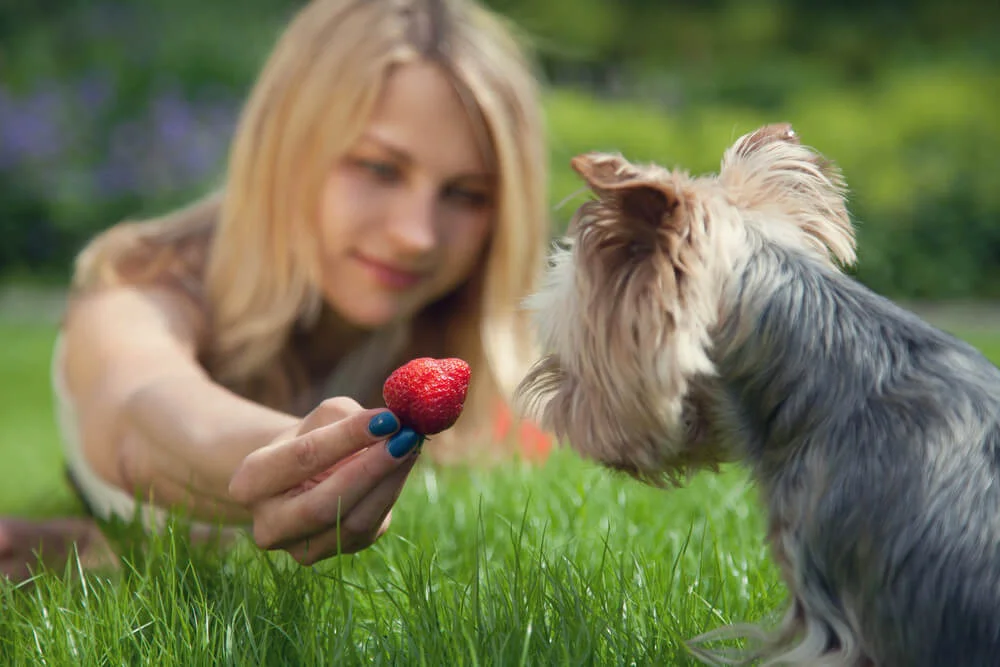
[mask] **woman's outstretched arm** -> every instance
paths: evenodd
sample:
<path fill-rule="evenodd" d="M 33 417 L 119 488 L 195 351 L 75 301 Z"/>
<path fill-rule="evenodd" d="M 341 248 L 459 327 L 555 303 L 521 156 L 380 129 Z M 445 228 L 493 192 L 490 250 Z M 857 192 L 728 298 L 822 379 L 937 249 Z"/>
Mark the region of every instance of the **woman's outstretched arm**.
<path fill-rule="evenodd" d="M 116 288 L 95 294 L 73 305 L 63 332 L 64 354 L 58 364 L 77 418 L 77 428 L 88 464 L 106 481 L 130 494 L 136 491 L 158 506 L 182 506 L 197 519 L 252 523 L 254 537 L 261 548 L 286 550 L 303 563 L 366 547 L 385 531 L 390 513 L 416 457 L 404 453 L 418 448 L 421 438 L 408 429 L 400 429 L 397 419 L 386 410 L 366 409 L 347 398 L 327 399 L 302 420 L 246 400 L 214 382 L 197 362 L 199 315 L 182 297 L 163 291 Z M 394 457 L 385 445 L 390 435 L 397 439 Z"/>
<path fill-rule="evenodd" d="M 161 289 L 141 289 L 121 287 L 89 295 L 71 306 L 62 332 L 63 356 L 57 362 L 77 418 L 76 431 L 88 463 L 100 477 L 131 494 L 137 489 L 160 505 L 186 504 L 195 517 L 241 521 L 249 519 L 246 509 L 231 501 L 227 489 L 232 474 L 246 455 L 274 440 L 281 433 L 297 426 L 299 419 L 241 398 L 212 380 L 197 361 L 198 336 L 203 324 L 200 313 L 181 296 Z"/>

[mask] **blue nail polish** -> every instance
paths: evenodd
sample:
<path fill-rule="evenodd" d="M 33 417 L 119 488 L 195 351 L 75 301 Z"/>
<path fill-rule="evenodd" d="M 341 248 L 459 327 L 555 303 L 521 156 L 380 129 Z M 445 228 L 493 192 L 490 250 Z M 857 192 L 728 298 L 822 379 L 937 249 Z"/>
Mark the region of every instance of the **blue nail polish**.
<path fill-rule="evenodd" d="M 380 412 L 373 417 L 370 421 L 368 427 L 369 432 L 374 436 L 381 437 L 389 435 L 393 433 L 399 428 L 399 424 L 394 415 L 390 412 Z"/>
<path fill-rule="evenodd" d="M 388 441 L 387 446 L 389 454 L 395 458 L 401 458 L 407 455 L 415 448 L 423 442 L 424 436 L 407 427 L 402 429 Z"/>

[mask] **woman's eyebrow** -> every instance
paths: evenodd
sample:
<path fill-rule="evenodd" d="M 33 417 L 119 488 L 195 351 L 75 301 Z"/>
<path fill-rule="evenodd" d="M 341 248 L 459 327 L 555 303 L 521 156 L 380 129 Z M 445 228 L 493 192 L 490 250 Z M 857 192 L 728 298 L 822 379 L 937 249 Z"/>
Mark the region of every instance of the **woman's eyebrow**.
<path fill-rule="evenodd" d="M 409 153 L 387 141 L 371 133 L 362 134 L 362 143 L 366 142 L 374 144 L 392 155 L 396 159 L 405 163 L 413 163 L 413 158 Z"/>

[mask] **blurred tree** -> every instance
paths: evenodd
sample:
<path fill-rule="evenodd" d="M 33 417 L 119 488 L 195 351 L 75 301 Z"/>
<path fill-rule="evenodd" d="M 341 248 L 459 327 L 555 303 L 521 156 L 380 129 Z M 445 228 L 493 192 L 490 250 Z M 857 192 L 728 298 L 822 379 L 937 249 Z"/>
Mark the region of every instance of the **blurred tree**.
<path fill-rule="evenodd" d="M 786 118 L 847 168 L 862 245 L 861 279 L 896 295 L 986 295 L 999 291 L 1000 197 L 996 196 L 1000 131 L 997 124 L 1000 4 L 969 0 L 549 0 L 483 0 L 522 28 L 537 48 L 543 75 L 553 85 L 548 97 L 552 142 L 554 204 L 580 186 L 565 165 L 571 153 L 596 147 L 622 150 L 632 157 L 682 163 L 695 170 L 714 168 L 726 140 L 756 123 Z M 118 220 L 178 204 L 210 186 L 219 174 L 237 109 L 280 29 L 302 0 L 1 0 L 0 13 L 0 274 L 67 270 L 73 253 L 90 234 Z"/>

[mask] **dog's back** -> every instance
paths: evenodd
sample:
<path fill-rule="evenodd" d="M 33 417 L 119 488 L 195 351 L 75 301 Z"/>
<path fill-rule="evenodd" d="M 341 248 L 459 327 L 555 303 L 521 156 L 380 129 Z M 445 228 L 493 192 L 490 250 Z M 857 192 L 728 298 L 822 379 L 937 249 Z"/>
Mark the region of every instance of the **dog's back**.
<path fill-rule="evenodd" d="M 860 647 L 880 665 L 1000 665 L 1000 403 L 1000 372 L 970 345 L 931 326 L 845 276 L 809 263 L 782 260 L 782 270 L 795 274 L 773 298 L 793 300 L 804 326 L 786 318 L 792 304 L 771 303 L 760 320 L 760 333 L 747 344 L 781 344 L 782 362 L 758 374 L 733 374 L 732 394 L 741 402 L 757 402 L 741 413 L 757 420 L 744 431 L 756 434 L 757 464 L 774 517 L 797 535 L 787 542 L 802 585 L 797 594 L 806 607 L 837 615 L 867 645 Z"/>
<path fill-rule="evenodd" d="M 818 553 L 827 553 L 826 569 L 844 596 L 857 595 L 853 608 L 863 636 L 875 644 L 869 648 L 882 665 L 943 665 L 984 666 L 1000 664 L 1000 424 L 1000 374 L 974 350 L 883 303 L 882 317 L 897 316 L 898 327 L 884 331 L 886 348 L 893 349 L 898 374 L 866 402 L 866 412 L 845 423 L 841 435 L 849 449 L 870 447 L 872 452 L 841 458 L 828 499 L 831 513 L 829 531 L 814 531 Z"/>

